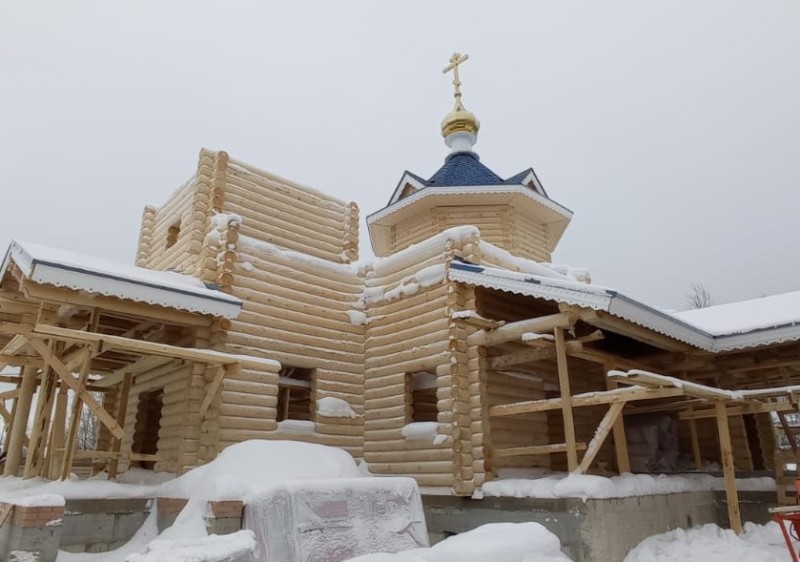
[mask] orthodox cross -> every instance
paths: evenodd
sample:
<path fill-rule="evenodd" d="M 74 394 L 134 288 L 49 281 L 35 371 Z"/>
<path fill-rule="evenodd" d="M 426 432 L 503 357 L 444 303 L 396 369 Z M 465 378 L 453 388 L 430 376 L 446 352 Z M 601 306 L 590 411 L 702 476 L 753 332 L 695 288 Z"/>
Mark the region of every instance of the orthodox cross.
<path fill-rule="evenodd" d="M 451 63 L 443 69 L 443 74 L 453 70 L 454 75 L 453 84 L 455 88 L 454 96 L 457 102 L 460 102 L 461 94 L 460 88 L 461 84 L 459 77 L 459 70 L 458 65 L 469 59 L 469 55 L 465 54 L 454 53 L 449 61 Z"/>

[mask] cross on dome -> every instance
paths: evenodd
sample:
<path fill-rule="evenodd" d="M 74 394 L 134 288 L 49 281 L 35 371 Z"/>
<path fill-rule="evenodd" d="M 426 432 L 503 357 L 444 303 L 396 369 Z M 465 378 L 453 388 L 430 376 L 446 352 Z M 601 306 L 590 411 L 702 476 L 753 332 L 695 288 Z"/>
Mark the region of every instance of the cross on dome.
<path fill-rule="evenodd" d="M 449 64 L 443 69 L 443 73 L 453 72 L 453 79 L 455 104 L 452 111 L 446 115 L 441 124 L 441 130 L 447 146 L 451 148 L 452 152 L 469 152 L 477 140 L 477 135 L 480 125 L 474 114 L 466 110 L 462 102 L 461 83 L 458 66 L 470 58 L 467 54 L 454 53 L 449 60 Z"/>

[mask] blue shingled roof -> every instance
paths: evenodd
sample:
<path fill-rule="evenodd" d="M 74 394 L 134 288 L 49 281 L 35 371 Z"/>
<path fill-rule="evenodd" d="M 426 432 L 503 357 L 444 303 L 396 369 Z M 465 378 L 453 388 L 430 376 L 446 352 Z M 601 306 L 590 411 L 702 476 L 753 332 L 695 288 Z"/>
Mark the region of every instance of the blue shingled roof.
<path fill-rule="evenodd" d="M 426 180 L 416 174 L 406 171 L 389 202 L 389 206 L 398 200 L 402 189 L 404 178 L 409 177 L 419 183 L 421 188 L 441 186 L 445 187 L 456 186 L 483 186 L 506 185 L 520 185 L 529 173 L 533 173 L 533 169 L 529 168 L 504 180 L 481 162 L 477 154 L 468 151 L 451 153 L 446 159 L 444 164 L 430 179 Z M 539 190 L 542 195 L 547 196 L 542 187 L 533 188 Z M 536 180 L 537 186 L 541 185 Z"/>
<path fill-rule="evenodd" d="M 469 152 L 459 152 L 451 155 L 447 158 L 445 164 L 426 182 L 430 186 L 440 185 L 449 186 L 488 185 L 498 185 L 504 183 L 501 178 L 480 162 L 476 154 Z"/>

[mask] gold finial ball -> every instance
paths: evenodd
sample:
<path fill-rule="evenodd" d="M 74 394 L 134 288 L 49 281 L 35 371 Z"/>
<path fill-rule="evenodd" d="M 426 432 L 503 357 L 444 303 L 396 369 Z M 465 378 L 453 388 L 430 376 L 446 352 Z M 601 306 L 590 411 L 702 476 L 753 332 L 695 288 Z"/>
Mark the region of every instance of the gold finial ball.
<path fill-rule="evenodd" d="M 466 110 L 459 102 L 454 110 L 447 114 L 441 123 L 441 129 L 442 135 L 446 138 L 454 133 L 465 132 L 477 135 L 480 125 L 479 121 L 473 113 Z"/>

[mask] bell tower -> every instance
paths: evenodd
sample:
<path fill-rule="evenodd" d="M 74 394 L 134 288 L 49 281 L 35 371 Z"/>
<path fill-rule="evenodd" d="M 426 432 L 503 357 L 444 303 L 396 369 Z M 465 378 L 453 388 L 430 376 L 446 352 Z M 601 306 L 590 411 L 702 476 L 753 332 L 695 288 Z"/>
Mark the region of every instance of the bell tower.
<path fill-rule="evenodd" d="M 459 66 L 469 59 L 468 55 L 455 53 L 442 72 L 453 72 L 454 106 L 441 122 L 441 132 L 449 152 L 442 167 L 427 179 L 408 171 L 403 175 L 386 207 L 368 216 L 367 223 L 374 253 L 379 257 L 387 256 L 451 227 L 473 225 L 480 229 L 482 239 L 521 257 L 543 262 L 551 262 L 551 256 L 572 217 L 572 212 L 549 198 L 531 167 L 505 180 L 482 163 L 474 150 L 480 125 L 476 116 L 465 108 L 462 97 Z"/>

